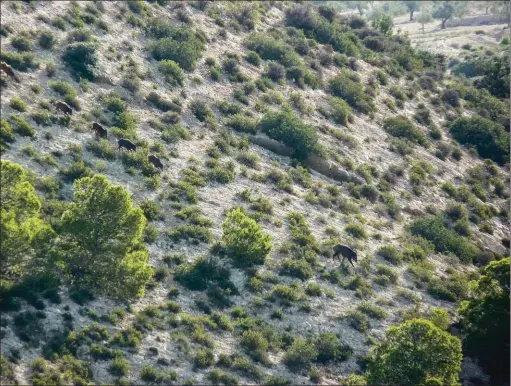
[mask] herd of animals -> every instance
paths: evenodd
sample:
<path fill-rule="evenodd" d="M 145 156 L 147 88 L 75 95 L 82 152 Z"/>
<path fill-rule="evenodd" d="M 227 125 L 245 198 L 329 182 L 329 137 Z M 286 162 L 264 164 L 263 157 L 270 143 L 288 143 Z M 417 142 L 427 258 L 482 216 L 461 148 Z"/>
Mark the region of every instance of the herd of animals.
<path fill-rule="evenodd" d="M 333 247 L 333 259 L 338 258 L 342 265 L 346 257 L 351 264 L 354 267 L 353 261 L 357 262 L 357 253 L 350 248 L 344 245 L 339 244 Z M 0 75 L 9 77 L 20 83 L 19 79 L 11 66 L 4 62 L 0 62 Z M 130 139 L 120 138 L 118 141 L 118 151 L 124 149 L 129 152 L 136 151 L 137 147 Z M 97 122 L 93 122 L 91 130 L 97 139 L 102 138 L 107 138 L 108 134 L 107 130 Z M 56 101 L 54 104 L 55 108 L 68 115 L 72 115 L 73 109 L 66 103 L 62 101 Z M 153 155 L 148 155 L 148 162 L 152 164 L 156 168 L 163 170 L 163 165 L 160 159 Z M 343 257 L 342 262 L 340 256 L 342 255 Z"/>
<path fill-rule="evenodd" d="M 16 75 L 12 67 L 8 64 L 4 62 L 0 62 L 0 75 L 9 77 L 20 83 L 19 79 Z M 133 142 L 127 139 L 122 138 L 118 140 L 118 150 L 124 149 L 128 151 L 136 151 L 137 147 Z M 108 134 L 107 130 L 95 121 L 92 125 L 91 131 L 95 133 L 96 138 L 107 138 Z M 54 105 L 56 109 L 68 115 L 72 115 L 73 109 L 66 103 L 62 101 L 55 101 Z M 148 162 L 152 164 L 155 167 L 161 170 L 163 169 L 163 165 L 160 159 L 153 155 L 148 155 Z"/>

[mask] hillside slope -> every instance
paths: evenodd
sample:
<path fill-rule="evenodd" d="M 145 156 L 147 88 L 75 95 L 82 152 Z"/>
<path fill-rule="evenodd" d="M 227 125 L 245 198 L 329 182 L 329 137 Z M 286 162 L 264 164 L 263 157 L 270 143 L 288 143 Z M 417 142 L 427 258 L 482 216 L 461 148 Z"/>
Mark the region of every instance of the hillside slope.
<path fill-rule="evenodd" d="M 57 241 L 66 239 L 62 213 L 70 208 L 78 178 L 102 173 L 112 184 L 122 186 L 149 219 L 140 244 L 147 250 L 154 277 L 143 285 L 143 297 L 118 299 L 98 285 L 81 286 L 66 267 L 68 256 L 54 262 L 53 249 L 43 256 L 52 268 L 19 265 L 19 271 L 3 270 L 2 304 L 8 310 L 2 319 L 2 356 L 10 359 L 4 381 L 24 384 L 48 381 L 53 368 L 63 373 L 63 382 L 127 383 L 259 383 L 284 379 L 297 384 L 320 379 L 322 384 L 334 384 L 353 373 L 363 373 L 363 358 L 384 335 L 386 329 L 413 317 L 430 317 L 435 306 L 447 310 L 450 322 L 456 321 L 459 302 L 468 297 L 468 281 L 478 278 L 477 267 L 509 255 L 501 240 L 509 239 L 509 136 L 499 122 L 509 116 L 508 105 L 487 93 L 472 101 L 473 87 L 445 74 L 446 59 L 411 50 L 405 37 L 389 37 L 362 25 L 360 19 L 335 19 L 332 23 L 311 11 L 292 17 L 293 4 L 281 2 L 253 2 L 249 5 L 217 2 L 2 2 L 2 60 L 12 65 L 21 83 L 2 75 L 1 129 L 10 126 L 16 136 L 2 135 L 2 159 L 23 166 L 42 203 L 41 218 L 55 229 Z M 248 265 L 250 255 L 242 253 L 237 264 L 221 242 L 226 214 L 237 205 L 271 236 L 271 249 L 263 264 Z M 495 145 L 485 157 L 453 140 L 449 127 L 473 116 L 487 110 L 508 146 Z M 293 368 L 291 357 L 299 339 L 312 339 L 331 331 L 341 343 L 341 353 L 321 362 L 302 349 Z M 78 53 L 74 68 L 65 59 L 71 45 L 86 46 L 97 56 L 88 81 L 76 74 L 88 58 Z M 347 244 L 358 252 L 356 267 L 330 259 L 333 244 Z M 55 296 L 40 296 L 45 284 L 21 285 L 31 275 L 59 277 Z M 128 138 L 138 146 L 135 154 L 117 150 L 117 138 Z M 329 40 L 308 25 L 323 22 L 326 36 L 338 27 L 342 38 Z M 74 109 L 69 119 L 50 103 L 62 99 Z M 95 121 L 108 130 L 108 138 L 98 140 L 90 128 Z M 148 163 L 147 154 L 157 155 L 164 165 L 161 172 Z M 43 49 L 42 31 L 50 31 L 54 42 Z M 173 58 L 185 71 L 168 64 L 166 68 L 158 61 Z M 448 233 L 452 238 L 446 247 L 442 237 Z M 187 42 L 176 46 L 163 40 Z"/>

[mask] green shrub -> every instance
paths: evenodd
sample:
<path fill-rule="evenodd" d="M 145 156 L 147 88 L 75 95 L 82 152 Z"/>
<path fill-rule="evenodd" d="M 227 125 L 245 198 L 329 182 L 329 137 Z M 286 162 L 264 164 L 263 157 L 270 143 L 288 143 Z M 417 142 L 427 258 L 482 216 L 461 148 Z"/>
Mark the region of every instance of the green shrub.
<path fill-rule="evenodd" d="M 236 208 L 229 212 L 222 225 L 223 232 L 222 237 L 222 242 L 229 256 L 239 263 L 245 265 L 264 264 L 265 259 L 272 247 L 271 238 L 268 234 L 263 233 L 262 228 L 252 219 L 246 216 L 241 210 Z"/>
<path fill-rule="evenodd" d="M 62 56 L 62 60 L 69 66 L 76 76 L 90 80 L 93 80 L 98 69 L 98 60 L 97 47 L 92 43 L 77 42 L 70 44 L 66 47 Z"/>
<path fill-rule="evenodd" d="M 202 350 L 198 350 L 196 354 L 194 359 L 194 363 L 197 368 L 206 368 L 213 365 L 214 363 L 214 355 L 212 351 L 208 349 L 200 349 Z"/>
<path fill-rule="evenodd" d="M 125 376 L 129 375 L 130 369 L 130 365 L 128 361 L 122 357 L 119 356 L 114 358 L 108 369 L 109 373 L 115 376 L 122 377 L 120 376 Z"/>
<path fill-rule="evenodd" d="M 398 274 L 395 270 L 390 267 L 386 265 L 380 264 L 376 264 L 375 269 L 376 267 L 376 273 L 377 275 L 386 277 L 390 283 L 395 284 L 397 283 L 399 275 Z"/>
<path fill-rule="evenodd" d="M 383 309 L 373 304 L 363 301 L 365 302 L 361 302 L 357 307 L 357 310 L 365 314 L 370 317 L 375 319 L 380 320 L 387 318 L 388 316 L 387 312 Z"/>
<path fill-rule="evenodd" d="M 232 127 L 234 130 L 247 133 L 254 134 L 257 132 L 257 126 L 258 122 L 254 119 L 238 113 L 230 116 L 225 123 L 228 127 Z"/>
<path fill-rule="evenodd" d="M 470 263 L 477 253 L 477 248 L 465 238 L 460 236 L 455 232 L 445 227 L 443 220 L 443 216 L 429 216 L 420 219 L 413 222 L 410 229 L 413 235 L 420 236 L 430 241 L 435 245 L 435 249 L 439 252 L 451 252 L 457 255 L 464 263 Z"/>
<path fill-rule="evenodd" d="M 314 271 L 310 264 L 304 259 L 285 258 L 281 262 L 279 269 L 279 274 L 298 278 L 302 280 L 308 279 L 312 277 L 314 273 Z"/>
<path fill-rule="evenodd" d="M 181 107 L 175 103 L 167 100 L 155 92 L 150 92 L 146 97 L 146 101 L 153 104 L 155 106 L 162 111 L 166 112 L 171 111 L 180 113 L 181 111 Z"/>
<path fill-rule="evenodd" d="M 402 254 L 396 247 L 389 245 L 385 246 L 381 246 L 377 251 L 377 254 L 381 256 L 386 260 L 392 263 L 393 264 L 397 265 L 401 263 L 403 259 L 403 255 Z"/>
<path fill-rule="evenodd" d="M 296 371 L 302 371 L 309 368 L 312 361 L 315 361 L 318 357 L 318 352 L 315 346 L 308 341 L 301 338 L 297 338 L 286 352 L 283 359 L 285 363 L 291 370 Z"/>
<path fill-rule="evenodd" d="M 197 99 L 191 101 L 190 105 L 190 109 L 197 119 L 202 122 L 206 121 L 214 116 L 212 111 L 207 105 L 205 101 Z"/>
<path fill-rule="evenodd" d="M 175 279 L 183 285 L 192 290 L 206 290 L 211 282 L 217 285 L 221 288 L 234 288 L 232 284 L 229 280 L 230 276 L 230 270 L 219 264 L 218 260 L 201 256 L 192 263 L 190 264 L 183 264 L 178 267 L 175 272 Z"/>
<path fill-rule="evenodd" d="M 158 65 L 158 70 L 165 78 L 166 82 L 173 86 L 184 86 L 184 73 L 177 63 L 171 60 L 161 60 Z"/>
<path fill-rule="evenodd" d="M 195 243 L 202 242 L 206 243 L 210 243 L 213 236 L 210 230 L 203 226 L 197 225 L 181 225 L 174 228 L 166 232 L 168 237 L 175 242 L 182 240 L 188 241 L 192 241 Z"/>
<path fill-rule="evenodd" d="M 243 348 L 247 353 L 250 356 L 255 360 L 260 361 L 264 361 L 266 358 L 266 354 L 269 348 L 269 344 L 267 340 L 264 336 L 260 331 L 248 330 L 243 333 L 240 343 Z"/>
<path fill-rule="evenodd" d="M 14 130 L 18 135 L 23 136 L 33 137 L 37 134 L 36 133 L 35 129 L 27 122 L 25 120 L 21 115 L 10 115 L 9 118 L 11 125 L 14 126 Z"/>
<path fill-rule="evenodd" d="M 15 98 L 11 98 L 9 102 L 10 107 L 16 110 L 21 112 L 25 112 L 27 108 L 27 107 L 24 101 L 21 99 L 17 97 L 13 97 Z"/>
<path fill-rule="evenodd" d="M 314 345 L 318 353 L 316 360 L 319 363 L 338 362 L 346 361 L 352 355 L 353 351 L 347 344 L 343 344 L 336 335 L 331 332 L 325 332 L 318 335 L 314 340 Z"/>
<path fill-rule="evenodd" d="M 154 58 L 159 61 L 164 60 L 171 60 L 179 64 L 182 69 L 189 71 L 193 69 L 197 60 L 201 57 L 205 47 L 204 37 L 200 34 L 192 30 L 189 26 L 185 25 L 175 26 L 172 22 L 162 19 L 153 19 L 148 22 L 148 35 L 157 39 L 149 44 L 149 48 Z"/>
<path fill-rule="evenodd" d="M 329 79 L 330 94 L 343 99 L 352 107 L 362 113 L 368 114 L 377 110 L 374 103 L 368 95 L 364 93 L 363 89 L 359 82 L 354 77 L 352 72 L 348 70 L 342 70 L 339 74 Z"/>
<path fill-rule="evenodd" d="M 509 134 L 505 131 L 503 126 L 488 119 L 476 115 L 471 117 L 460 117 L 449 125 L 449 129 L 451 134 L 456 140 L 462 144 L 473 146 L 477 149 L 480 156 L 484 158 L 489 158 L 500 164 L 509 162 Z"/>
<path fill-rule="evenodd" d="M 269 112 L 263 117 L 259 123 L 258 128 L 271 138 L 281 142 L 293 149 L 295 157 L 299 159 L 305 159 L 310 155 L 318 151 L 317 136 L 316 132 L 314 128 L 303 123 L 290 112 L 284 112 L 280 113 L 274 112 Z"/>
<path fill-rule="evenodd" d="M 257 52 L 253 51 L 248 51 L 245 57 L 245 60 L 249 63 L 254 65 L 258 67 L 261 63 L 261 59 Z"/>
<path fill-rule="evenodd" d="M 384 130 L 394 137 L 403 138 L 422 145 L 426 144 L 426 139 L 424 135 L 421 130 L 414 126 L 412 122 L 408 118 L 404 116 L 398 116 L 385 119 L 383 126 Z"/>
<path fill-rule="evenodd" d="M 348 224 L 344 229 L 347 233 L 351 234 L 353 237 L 358 238 L 365 239 L 368 237 L 366 232 L 365 232 L 364 228 L 361 224 L 357 224 L 353 223 L 352 224 Z"/>
<path fill-rule="evenodd" d="M 15 36 L 11 38 L 10 42 L 11 44 L 16 50 L 24 52 L 30 51 L 34 50 L 31 42 L 27 37 L 23 36 Z"/>
<path fill-rule="evenodd" d="M 14 137 L 14 132 L 8 120 L 6 119 L 1 119 L 0 124 L 0 153 L 1 153 L 10 147 L 10 143 L 14 142 L 15 136 Z"/>
<path fill-rule="evenodd" d="M 18 53 L 14 52 L 0 51 L 0 59 L 13 67 L 14 69 L 25 72 L 30 69 L 36 69 L 39 67 L 39 63 L 35 59 L 34 53 L 30 52 Z"/>
<path fill-rule="evenodd" d="M 116 148 L 110 144 L 107 139 L 102 138 L 98 141 L 90 141 L 86 144 L 86 148 L 96 156 L 108 160 L 116 160 Z"/>
<path fill-rule="evenodd" d="M 356 311 L 351 311 L 347 313 L 344 317 L 349 323 L 351 327 L 361 332 L 367 332 L 369 329 L 369 323 L 365 314 L 359 311 L 354 310 Z"/>
<path fill-rule="evenodd" d="M 329 98 L 329 103 L 330 107 L 329 116 L 333 119 L 335 123 L 340 124 L 347 126 L 349 118 L 351 114 L 351 108 L 343 99 L 335 97 Z"/>
<path fill-rule="evenodd" d="M 453 107 L 459 107 L 460 105 L 458 92 L 455 90 L 449 89 L 447 89 L 443 91 L 442 96 L 442 100 L 446 103 Z"/>
<path fill-rule="evenodd" d="M 251 33 L 245 41 L 245 44 L 248 49 L 258 53 L 263 60 L 273 60 L 277 61 L 288 68 L 294 65 L 300 65 L 300 60 L 292 48 L 281 40 L 274 38 L 263 33 Z"/>
<path fill-rule="evenodd" d="M 56 42 L 56 39 L 51 31 L 42 31 L 39 37 L 39 44 L 41 48 L 48 49 L 52 49 Z"/>

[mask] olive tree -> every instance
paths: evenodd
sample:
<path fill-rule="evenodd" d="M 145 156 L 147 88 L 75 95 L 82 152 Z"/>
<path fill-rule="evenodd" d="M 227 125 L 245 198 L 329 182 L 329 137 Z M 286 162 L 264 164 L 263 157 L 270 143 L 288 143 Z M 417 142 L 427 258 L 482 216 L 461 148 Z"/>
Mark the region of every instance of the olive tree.
<path fill-rule="evenodd" d="M 1 244 L 0 257 L 1 265 L 0 273 L 5 277 L 22 276 L 25 272 L 28 264 L 39 248 L 37 243 L 53 235 L 53 230 L 40 218 L 41 210 L 41 203 L 35 192 L 34 188 L 28 179 L 27 173 L 23 167 L 9 161 L 2 161 L 0 167 L 1 171 L 0 190 L 0 200 L 1 204 L 0 215 L 0 234 Z"/>
<path fill-rule="evenodd" d="M 441 330 L 428 320 L 420 319 L 412 319 L 400 325 L 391 327 L 386 332 L 385 339 L 370 351 L 368 366 L 368 384 L 392 384 L 423 385 L 429 382 L 438 381 L 442 384 L 458 384 L 458 374 L 461 369 L 462 352 L 460 340 L 446 332 Z"/>
<path fill-rule="evenodd" d="M 414 12 L 418 10 L 420 6 L 420 2 L 418 1 L 403 1 L 402 3 L 407 7 L 410 14 L 410 21 L 413 21 L 413 16 Z"/>
<path fill-rule="evenodd" d="M 422 26 L 422 33 L 424 33 L 425 27 L 424 27 L 426 23 L 430 23 L 432 21 L 432 17 L 430 13 L 427 11 L 421 11 L 417 17 L 416 18 L 416 22 L 420 23 Z"/>
<path fill-rule="evenodd" d="M 445 0 L 440 3 L 434 8 L 432 13 L 432 17 L 441 21 L 441 29 L 445 29 L 446 27 L 445 25 L 447 21 L 454 17 L 462 17 L 467 11 L 467 6 L 466 2 L 462 1 L 453 1 Z"/>
<path fill-rule="evenodd" d="M 463 302 L 459 310 L 463 331 L 466 336 L 464 342 L 467 353 L 478 358 L 481 364 L 492 378 L 492 384 L 502 384 L 509 383 L 510 327 L 510 273 L 509 269 L 510 259 L 506 258 L 499 261 L 494 261 L 482 269 L 482 274 L 474 289 L 472 299 Z"/>
<path fill-rule="evenodd" d="M 61 234 L 64 238 L 65 260 L 64 258 L 65 271 L 72 282 L 97 292 L 123 298 L 144 295 L 144 285 L 152 276 L 152 268 L 147 264 L 148 254 L 141 242 L 142 234 L 147 222 L 141 209 L 134 207 L 129 193 L 123 187 L 112 185 L 103 174 L 76 180 L 74 184 L 74 198 L 68 210 L 63 213 L 61 227 Z"/>

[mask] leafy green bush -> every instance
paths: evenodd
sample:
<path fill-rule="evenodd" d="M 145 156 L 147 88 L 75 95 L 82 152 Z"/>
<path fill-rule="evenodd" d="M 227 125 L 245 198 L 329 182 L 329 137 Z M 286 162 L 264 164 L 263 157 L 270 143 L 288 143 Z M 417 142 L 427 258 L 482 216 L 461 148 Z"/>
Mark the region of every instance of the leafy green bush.
<path fill-rule="evenodd" d="M 380 320 L 387 318 L 388 316 L 387 312 L 383 309 L 377 306 L 366 301 L 363 301 L 365 302 L 361 302 L 357 307 L 357 310 L 363 313 L 372 318 Z"/>
<path fill-rule="evenodd" d="M 320 363 L 336 362 L 340 362 L 345 361 L 352 355 L 353 351 L 347 344 L 343 344 L 336 335 L 331 332 L 325 332 L 318 335 L 314 340 L 314 345 L 318 353 L 316 361 Z"/>
<path fill-rule="evenodd" d="M 202 122 L 206 121 L 214 116 L 212 111 L 207 105 L 205 101 L 199 99 L 195 99 L 191 101 L 190 105 L 190 109 L 197 119 Z"/>
<path fill-rule="evenodd" d="M 34 53 L 30 52 L 18 53 L 14 52 L 0 51 L 0 59 L 13 67 L 14 69 L 25 72 L 30 69 L 36 69 L 39 67 L 39 63 L 35 59 Z"/>
<path fill-rule="evenodd" d="M 305 159 L 310 155 L 318 151 L 317 135 L 313 127 L 307 125 L 297 118 L 290 112 L 269 112 L 259 121 L 258 129 L 263 132 L 271 138 L 281 142 L 295 150 L 295 157 L 299 159 Z"/>
<path fill-rule="evenodd" d="M 35 129 L 20 115 L 10 115 L 9 118 L 11 125 L 14 126 L 14 130 L 18 135 L 23 136 L 33 137 L 37 134 L 36 133 Z"/>
<path fill-rule="evenodd" d="M 367 367 L 369 384 L 427 384 L 431 378 L 437 378 L 441 384 L 454 384 L 458 382 L 458 375 L 461 368 L 462 353 L 459 339 L 438 328 L 428 321 L 423 319 L 414 319 L 397 326 L 391 327 L 387 330 L 385 339 L 371 350 Z M 410 342 L 415 342 L 411 346 Z"/>
<path fill-rule="evenodd" d="M 15 98 L 11 98 L 9 102 L 10 107 L 16 110 L 21 112 L 25 112 L 27 108 L 27 107 L 24 101 L 21 99 L 17 97 L 13 97 Z"/>
<path fill-rule="evenodd" d="M 86 148 L 96 156 L 108 160 L 112 160 L 116 159 L 116 148 L 110 144 L 107 139 L 102 138 L 98 141 L 90 141 L 86 144 Z"/>
<path fill-rule="evenodd" d="M 348 70 L 342 70 L 339 74 L 329 79 L 330 94 L 343 99 L 352 107 L 362 113 L 367 114 L 376 111 L 376 107 L 374 103 L 368 95 L 364 93 L 363 88 L 354 76 L 354 73 Z"/>
<path fill-rule="evenodd" d="M 231 116 L 227 119 L 225 123 L 228 127 L 232 127 L 234 130 L 247 133 L 254 134 L 257 132 L 257 128 L 258 122 L 254 119 L 238 113 Z"/>
<path fill-rule="evenodd" d="M 52 49 L 56 42 L 56 40 L 52 32 L 50 31 L 42 31 L 39 37 L 39 44 L 41 48 L 48 49 Z"/>
<path fill-rule="evenodd" d="M 10 147 L 10 143 L 14 142 L 15 136 L 14 137 L 14 132 L 9 122 L 6 118 L 0 120 L 0 152 L 1 153 Z"/>
<path fill-rule="evenodd" d="M 229 212 L 222 225 L 223 232 L 222 237 L 222 242 L 228 255 L 241 264 L 247 265 L 264 264 L 265 259 L 272 247 L 271 238 L 268 234 L 263 233 L 262 228 L 252 219 L 248 217 L 239 209 L 235 208 Z"/>
<path fill-rule="evenodd" d="M 426 138 L 424 134 L 421 130 L 414 126 L 412 122 L 408 118 L 404 116 L 397 116 L 385 119 L 383 126 L 384 130 L 394 137 L 405 138 L 411 141 L 422 145 L 426 144 Z"/>
<path fill-rule="evenodd" d="M 262 33 L 251 33 L 245 41 L 245 44 L 248 49 L 256 52 L 262 59 L 269 60 L 276 60 L 287 68 L 299 65 L 301 61 L 292 48 L 281 40 Z"/>
<path fill-rule="evenodd" d="M 97 47 L 92 43 L 77 42 L 68 45 L 64 50 L 62 57 L 62 59 L 78 77 L 84 78 L 89 80 L 93 80 L 98 69 L 98 60 Z"/>
<path fill-rule="evenodd" d="M 501 164 L 509 162 L 509 133 L 505 131 L 503 126 L 488 119 L 476 115 L 471 117 L 460 117 L 449 125 L 449 129 L 452 136 L 460 143 L 473 146 L 477 149 L 480 156 L 484 158 L 489 158 Z"/>
<path fill-rule="evenodd" d="M 173 86 L 184 86 L 184 73 L 177 63 L 171 60 L 161 60 L 158 65 L 158 70 L 165 78 L 166 82 Z"/>
<path fill-rule="evenodd" d="M 451 252 L 457 255 L 463 262 L 467 263 L 471 262 L 477 253 L 477 248 L 465 238 L 459 235 L 455 232 L 444 226 L 443 216 L 428 216 L 414 221 L 410 227 L 412 235 L 420 236 L 430 241 L 435 245 L 435 249 L 439 252 Z"/>
<path fill-rule="evenodd" d="M 115 376 L 122 377 L 120 376 L 125 376 L 129 375 L 130 369 L 130 365 L 128 361 L 124 358 L 120 356 L 119 357 L 115 357 L 108 369 L 109 373 Z"/>
<path fill-rule="evenodd" d="M 349 224 L 344 228 L 346 232 L 352 235 L 353 237 L 358 238 L 365 239 L 368 237 L 366 232 L 364 228 L 361 224 L 351 223 L 353 224 Z"/>
<path fill-rule="evenodd" d="M 214 284 L 223 289 L 228 288 L 233 290 L 235 289 L 233 285 L 230 281 L 230 271 L 219 263 L 216 259 L 210 257 L 202 256 L 190 264 L 181 264 L 176 270 L 175 275 L 175 279 L 183 285 L 193 290 L 204 290 Z"/>
<path fill-rule="evenodd" d="M 249 356 L 258 361 L 264 361 L 266 358 L 266 354 L 269 348 L 269 344 L 267 340 L 264 336 L 260 331 L 248 330 L 243 333 L 240 343 Z"/>
<path fill-rule="evenodd" d="M 147 30 L 149 36 L 158 39 L 149 43 L 149 49 L 156 60 L 171 60 L 179 64 L 179 66 L 185 70 L 189 71 L 193 69 L 197 60 L 201 57 L 205 47 L 205 39 L 201 34 L 192 30 L 189 26 L 185 25 L 177 26 L 170 22 L 162 18 L 149 20 Z"/>
<path fill-rule="evenodd" d="M 199 368 L 206 368 L 213 365 L 214 363 L 214 355 L 212 351 L 208 349 L 201 349 L 197 351 L 197 352 L 194 359 L 195 366 Z"/>
<path fill-rule="evenodd" d="M 380 247 L 377 251 L 377 254 L 381 256 L 386 260 L 392 263 L 393 264 L 397 265 L 401 263 L 403 259 L 403 256 L 401 252 L 395 247 L 390 245 Z"/>
<path fill-rule="evenodd" d="M 351 108 L 343 99 L 335 97 L 329 98 L 329 103 L 330 107 L 329 116 L 333 119 L 335 123 L 340 124 L 347 126 L 351 113 Z"/>
<path fill-rule="evenodd" d="M 316 360 L 319 354 L 315 346 L 311 344 L 307 340 L 300 338 L 296 338 L 292 344 L 286 352 L 283 359 L 285 363 L 291 370 L 296 371 L 301 371 L 310 367 L 311 362 Z"/>
<path fill-rule="evenodd" d="M 30 51 L 34 50 L 31 42 L 27 37 L 23 36 L 15 36 L 11 38 L 10 42 L 11 44 L 16 50 L 24 52 Z"/>
<path fill-rule="evenodd" d="M 251 64 L 258 67 L 261 63 L 261 59 L 257 52 L 253 51 L 248 51 L 245 57 L 246 61 Z"/>

